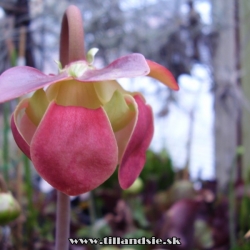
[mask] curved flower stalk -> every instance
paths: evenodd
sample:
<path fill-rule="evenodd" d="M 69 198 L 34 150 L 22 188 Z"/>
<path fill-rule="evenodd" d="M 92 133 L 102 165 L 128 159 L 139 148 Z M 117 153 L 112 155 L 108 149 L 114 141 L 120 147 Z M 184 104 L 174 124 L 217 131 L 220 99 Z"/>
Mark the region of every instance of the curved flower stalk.
<path fill-rule="evenodd" d="M 123 89 L 116 80 L 124 77 L 128 78 L 146 75 L 156 78 L 174 90 L 178 90 L 178 86 L 170 72 L 162 66 L 146 59 L 140 54 L 133 54 L 119 58 L 103 69 L 96 69 L 93 64 L 93 60 L 96 50 L 91 50 L 85 57 L 82 26 L 79 10 L 74 6 L 69 6 L 62 23 L 60 55 L 59 75 L 46 75 L 36 69 L 26 66 L 10 68 L 0 76 L 0 102 L 4 102 L 30 92 L 35 91 L 31 97 L 23 99 L 16 108 L 11 118 L 11 127 L 15 141 L 24 154 L 30 158 L 39 174 L 56 189 L 68 195 L 77 195 L 91 190 L 99 186 L 112 175 L 119 164 L 119 169 L 118 173 L 120 186 L 124 189 L 130 187 L 139 175 L 145 163 L 145 153 L 151 141 L 153 134 L 153 117 L 151 107 L 146 104 L 143 96 L 139 93 L 133 93 Z"/>

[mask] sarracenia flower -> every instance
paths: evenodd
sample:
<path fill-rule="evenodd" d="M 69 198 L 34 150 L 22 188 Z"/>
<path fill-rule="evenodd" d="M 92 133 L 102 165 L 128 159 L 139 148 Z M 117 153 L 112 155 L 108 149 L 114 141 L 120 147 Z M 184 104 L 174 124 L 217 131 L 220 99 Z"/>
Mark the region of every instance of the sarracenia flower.
<path fill-rule="evenodd" d="M 154 62 L 147 60 L 140 54 L 133 54 L 119 58 L 103 69 L 96 69 L 93 65 L 93 57 L 96 51 L 91 49 L 86 58 L 84 53 L 83 32 L 81 14 L 75 6 L 70 6 L 65 13 L 62 24 L 60 50 L 60 56 L 61 66 L 58 75 L 46 75 L 34 68 L 23 66 L 10 68 L 0 76 L 0 102 L 4 102 L 35 90 L 31 97 L 23 99 L 16 108 L 11 118 L 11 127 L 15 141 L 24 154 L 30 158 L 39 174 L 56 189 L 68 195 L 77 195 L 92 190 L 108 179 L 119 165 L 118 173 L 120 186 L 125 189 L 131 186 L 140 173 L 145 163 L 145 153 L 151 141 L 153 133 L 153 117 L 151 107 L 146 104 L 143 96 L 139 93 L 128 92 L 121 87 L 115 79 L 127 77 L 128 78 L 146 75 L 156 78 L 173 89 L 177 90 L 178 86 L 168 70 Z"/>

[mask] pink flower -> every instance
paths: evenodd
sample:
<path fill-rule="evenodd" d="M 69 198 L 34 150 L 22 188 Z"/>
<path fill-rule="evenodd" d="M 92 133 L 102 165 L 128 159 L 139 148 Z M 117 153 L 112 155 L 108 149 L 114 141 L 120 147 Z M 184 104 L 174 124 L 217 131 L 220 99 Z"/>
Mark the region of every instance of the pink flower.
<path fill-rule="evenodd" d="M 112 175 L 119 164 L 119 169 L 118 173 L 120 186 L 125 189 L 131 186 L 140 173 L 145 163 L 145 153 L 151 141 L 153 134 L 153 117 L 151 107 L 146 104 L 143 96 L 139 93 L 132 93 L 124 90 L 115 79 L 127 77 L 128 78 L 145 75 L 149 75 L 162 81 L 177 91 L 178 87 L 170 72 L 163 67 L 153 62 L 146 60 L 141 54 L 133 54 L 119 58 L 103 69 L 95 69 L 90 59 L 89 62 L 85 59 L 73 62 L 65 66 L 58 75 L 46 75 L 34 68 L 25 66 L 10 68 L 0 76 L 0 102 L 4 102 L 35 90 L 31 97 L 23 99 L 16 108 L 11 118 L 11 127 L 15 141 L 24 154 L 30 158 L 39 174 L 56 189 L 68 195 L 77 195 L 91 190 L 99 186 Z"/>

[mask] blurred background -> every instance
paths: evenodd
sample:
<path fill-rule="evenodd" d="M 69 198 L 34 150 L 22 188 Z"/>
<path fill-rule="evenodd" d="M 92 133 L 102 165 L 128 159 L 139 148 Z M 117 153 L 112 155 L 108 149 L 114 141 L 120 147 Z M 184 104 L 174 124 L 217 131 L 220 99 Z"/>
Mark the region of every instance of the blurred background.
<path fill-rule="evenodd" d="M 60 27 L 63 14 L 68 5 L 75 4 L 80 8 L 84 22 L 86 51 L 94 47 L 99 48 L 95 63 L 99 67 L 104 66 L 120 56 L 135 52 L 141 53 L 147 58 L 163 65 L 172 72 L 181 88 L 175 93 L 158 82 L 146 77 L 131 79 L 121 79 L 121 83 L 126 90 L 142 92 L 153 109 L 155 117 L 155 132 L 153 141 L 147 154 L 147 163 L 140 177 L 128 192 L 120 189 L 116 174 L 94 191 L 72 199 L 71 237 L 95 237 L 114 236 L 139 238 L 154 236 L 164 238 L 176 236 L 181 239 L 182 246 L 130 246 L 126 249 L 218 249 L 250 249 L 248 239 L 250 235 L 250 201 L 249 176 L 250 156 L 249 152 L 250 142 L 250 60 L 250 0 L 244 0 L 109 0 L 0 0 L 0 73 L 14 65 L 26 65 L 35 67 L 46 73 L 57 73 L 57 66 L 55 62 L 58 58 Z M 30 161 L 23 156 L 15 144 L 9 126 L 11 114 L 17 104 L 17 100 L 0 105 L 0 158 L 1 190 L 9 190 L 19 205 L 21 213 L 15 221 L 7 220 L 0 210 L 0 249 L 53 249 L 54 243 L 56 192 L 38 176 Z M 71 250 L 100 249 L 98 246 L 71 246 Z M 122 246 L 111 246 L 106 249 L 118 249 Z"/>

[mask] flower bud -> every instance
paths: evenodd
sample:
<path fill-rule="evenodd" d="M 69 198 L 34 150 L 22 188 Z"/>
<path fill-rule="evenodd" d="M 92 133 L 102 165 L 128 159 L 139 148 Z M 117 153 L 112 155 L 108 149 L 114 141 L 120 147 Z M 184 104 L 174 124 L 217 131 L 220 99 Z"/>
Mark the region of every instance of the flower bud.
<path fill-rule="evenodd" d="M 4 225 L 16 219 L 20 214 L 21 210 L 20 206 L 16 200 L 10 192 L 6 193 L 0 193 L 0 225 Z"/>

